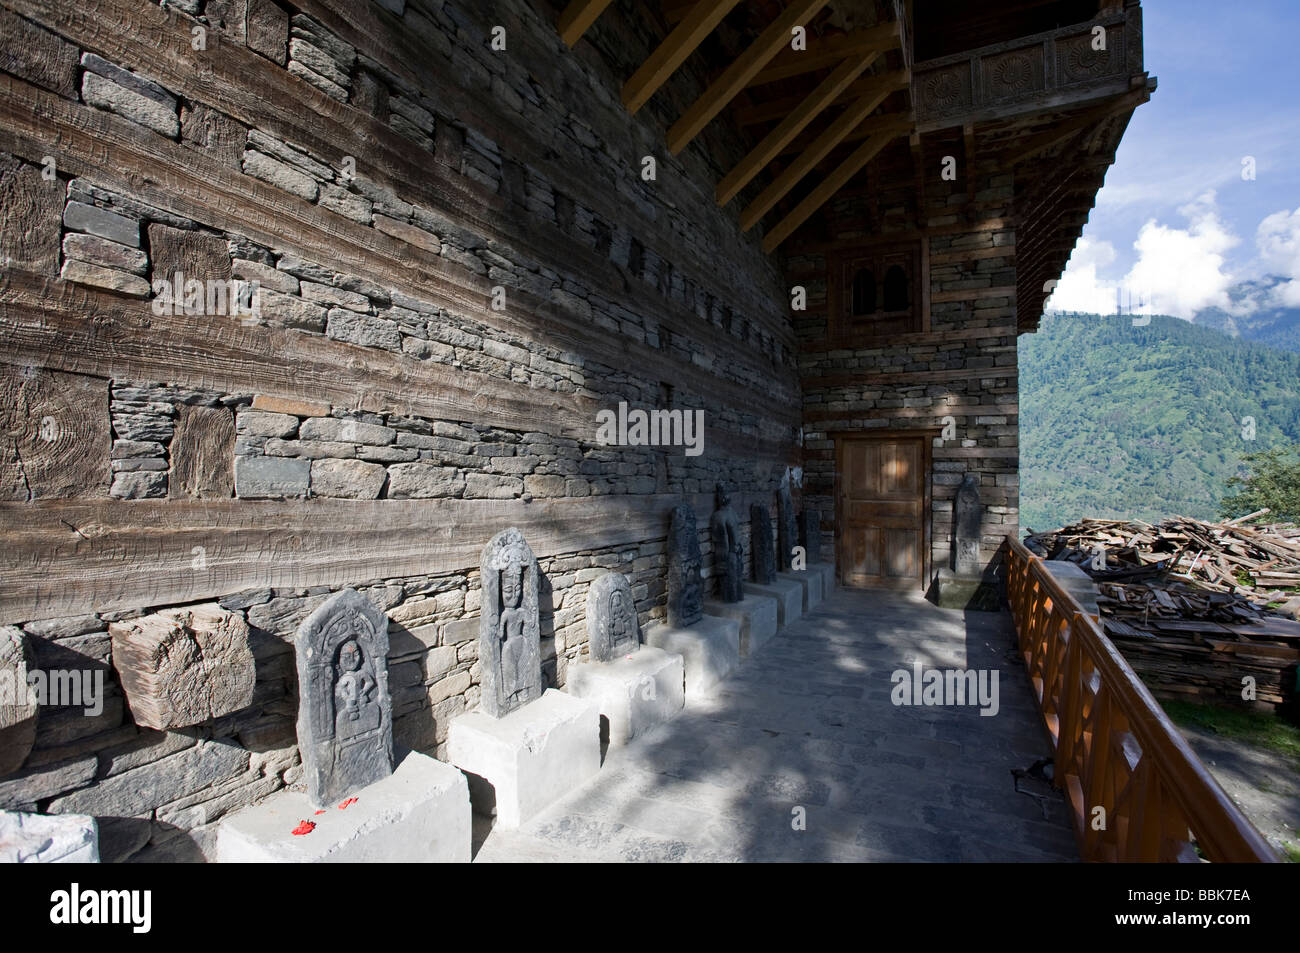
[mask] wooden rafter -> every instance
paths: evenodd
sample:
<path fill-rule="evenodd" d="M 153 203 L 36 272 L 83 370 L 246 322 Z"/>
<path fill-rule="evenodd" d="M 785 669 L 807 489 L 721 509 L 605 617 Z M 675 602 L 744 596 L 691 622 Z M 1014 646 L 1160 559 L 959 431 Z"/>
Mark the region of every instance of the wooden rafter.
<path fill-rule="evenodd" d="M 634 115 L 739 2 L 739 0 L 715 0 L 715 2 L 696 4 L 689 13 L 653 52 L 623 87 L 622 98 L 625 107 Z"/>
<path fill-rule="evenodd" d="M 833 66 L 846 58 L 881 53 L 898 46 L 900 25 L 895 22 L 887 22 L 878 26 L 850 33 L 810 39 L 806 50 L 787 49 L 777 56 L 748 83 L 750 87 L 790 78 Z"/>
<path fill-rule="evenodd" d="M 783 12 L 708 88 L 677 121 L 668 131 L 669 150 L 674 155 L 679 154 L 702 130 L 790 40 L 792 28 L 802 24 L 822 8 L 828 0 L 795 0 Z"/>
<path fill-rule="evenodd" d="M 773 130 L 723 178 L 716 191 L 718 205 L 725 205 L 788 145 L 860 75 L 878 56 L 879 52 L 869 52 L 845 60 Z"/>
<path fill-rule="evenodd" d="M 885 88 L 890 92 L 908 88 L 910 81 L 907 70 L 896 70 L 860 78 L 851 84 L 831 105 L 841 105 L 851 102 L 869 93 Z M 797 96 L 791 96 L 734 110 L 735 121 L 742 126 L 753 126 L 781 119 L 799 106 L 803 100 Z"/>
<path fill-rule="evenodd" d="M 1008 165 L 1015 165 L 1061 143 L 1117 113 L 1134 108 L 1150 99 L 1150 92 L 1144 88 L 1125 95 L 1087 110 L 1075 118 L 1060 124 L 1022 143 L 1011 153 L 1003 159 Z"/>
<path fill-rule="evenodd" d="M 572 0 L 561 14 L 557 25 L 559 33 L 566 44 L 572 48 L 588 29 L 610 4 L 611 0 Z"/>
<path fill-rule="evenodd" d="M 883 149 L 896 137 L 906 133 L 905 127 L 894 131 L 883 132 L 871 137 L 847 158 L 769 232 L 765 236 L 762 243 L 764 251 L 769 253 L 773 251 Z"/>
<path fill-rule="evenodd" d="M 772 182 L 742 212 L 740 221 L 743 230 L 748 231 L 809 172 L 818 164 L 858 126 L 890 94 L 884 90 L 863 97 L 844 111 Z"/>

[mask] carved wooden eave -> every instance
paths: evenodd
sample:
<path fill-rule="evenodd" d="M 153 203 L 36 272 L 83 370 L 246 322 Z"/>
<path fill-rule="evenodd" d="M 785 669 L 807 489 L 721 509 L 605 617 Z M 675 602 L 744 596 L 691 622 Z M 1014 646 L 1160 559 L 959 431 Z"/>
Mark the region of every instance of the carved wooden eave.
<path fill-rule="evenodd" d="M 958 126 L 975 130 L 982 150 L 996 154 L 1001 164 L 1015 173 L 1018 325 L 1021 331 L 1034 331 L 1053 283 L 1059 278 L 1078 239 L 1133 110 L 1149 99 L 1157 84 L 1143 69 L 1142 18 L 1139 0 L 1124 0 L 1085 22 L 914 64 L 912 90 L 920 136 Z M 1105 29 L 1105 50 L 1094 49 L 1095 27 Z"/>

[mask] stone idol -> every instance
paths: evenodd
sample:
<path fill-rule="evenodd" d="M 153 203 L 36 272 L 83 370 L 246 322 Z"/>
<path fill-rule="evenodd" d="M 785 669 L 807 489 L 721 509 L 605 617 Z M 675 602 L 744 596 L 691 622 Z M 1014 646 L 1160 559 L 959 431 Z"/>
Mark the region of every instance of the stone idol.
<path fill-rule="evenodd" d="M 688 504 L 680 504 L 673 510 L 669 535 L 667 613 L 668 626 L 681 629 L 696 622 L 703 616 L 703 597 L 701 571 L 702 562 L 694 512 Z"/>
<path fill-rule="evenodd" d="M 805 506 L 800 515 L 800 529 L 802 541 L 805 551 L 807 564 L 819 563 L 821 559 L 820 547 L 821 543 L 821 533 L 820 512 Z"/>
<path fill-rule="evenodd" d="M 978 475 L 967 473 L 960 485 L 954 503 L 954 527 L 953 570 L 959 576 L 980 576 L 983 569 L 980 558 L 980 544 L 982 513 Z"/>
<path fill-rule="evenodd" d="M 768 508 L 760 503 L 751 504 L 751 545 L 753 550 L 754 572 L 754 581 L 760 585 L 771 585 L 775 578 L 776 567 L 771 520 Z"/>
<path fill-rule="evenodd" d="M 778 518 L 778 566 L 781 570 L 790 571 L 793 567 L 793 550 L 797 543 L 795 515 L 788 482 L 783 482 L 778 491 L 778 504 L 777 508 Z"/>
<path fill-rule="evenodd" d="M 637 651 L 640 647 L 640 637 L 636 610 L 629 582 L 622 573 L 610 572 L 596 579 L 589 588 L 587 600 L 587 623 L 590 655 L 594 662 L 608 662 Z"/>
<path fill-rule="evenodd" d="M 730 504 L 730 497 L 722 482 L 716 485 L 716 508 L 710 523 L 713 546 L 715 571 L 718 575 L 719 595 L 723 602 L 736 603 L 743 600 L 744 568 L 744 556 L 738 517 Z"/>
<path fill-rule="evenodd" d="M 387 662 L 389 644 L 386 615 L 355 590 L 345 588 L 322 604 L 301 624 L 296 639 L 300 702 L 297 732 L 309 800 L 319 808 L 330 808 L 368 785 L 390 776 L 393 771 L 392 715 Z"/>
<path fill-rule="evenodd" d="M 482 593 L 479 646 L 482 675 L 480 709 L 492 718 L 500 718 L 541 697 L 545 688 L 541 668 L 537 561 L 521 532 L 513 527 L 495 535 L 484 548 L 480 562 Z"/>

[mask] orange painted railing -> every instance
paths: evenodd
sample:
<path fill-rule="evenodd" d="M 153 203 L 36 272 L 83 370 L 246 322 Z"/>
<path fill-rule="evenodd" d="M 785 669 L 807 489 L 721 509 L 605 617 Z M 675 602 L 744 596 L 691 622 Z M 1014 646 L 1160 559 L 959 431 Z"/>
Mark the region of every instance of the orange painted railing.
<path fill-rule="evenodd" d="M 1278 862 L 1278 855 L 1207 770 L 1102 629 L 1042 566 L 1042 560 L 1008 536 L 1008 593 L 1022 655 L 1055 751 L 1055 784 L 1065 792 L 1084 861 Z"/>

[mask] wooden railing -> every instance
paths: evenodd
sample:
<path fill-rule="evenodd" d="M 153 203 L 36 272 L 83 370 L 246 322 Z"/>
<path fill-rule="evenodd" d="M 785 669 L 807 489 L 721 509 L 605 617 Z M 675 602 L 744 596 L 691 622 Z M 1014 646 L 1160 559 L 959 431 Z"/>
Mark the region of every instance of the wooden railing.
<path fill-rule="evenodd" d="M 1101 628 L 1042 566 L 1042 560 L 1008 536 L 1008 592 L 1021 652 L 1055 750 L 1055 782 L 1067 795 L 1082 858 L 1086 861 L 1277 862 L 1280 857 L 1217 783 Z"/>

